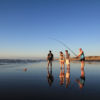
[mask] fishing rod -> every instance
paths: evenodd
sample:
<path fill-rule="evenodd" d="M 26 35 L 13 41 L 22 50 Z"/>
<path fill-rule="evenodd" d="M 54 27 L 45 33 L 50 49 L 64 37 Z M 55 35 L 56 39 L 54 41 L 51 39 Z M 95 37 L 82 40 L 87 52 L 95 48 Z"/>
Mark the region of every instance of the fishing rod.
<path fill-rule="evenodd" d="M 66 44 L 59 40 L 54 38 L 50 38 L 50 37 L 48 38 L 54 40 L 58 42 L 68 49 L 70 52 L 71 50 L 71 53 L 75 56 L 76 56 L 78 55 L 74 52 L 72 52 L 74 51 L 70 49 Z"/>

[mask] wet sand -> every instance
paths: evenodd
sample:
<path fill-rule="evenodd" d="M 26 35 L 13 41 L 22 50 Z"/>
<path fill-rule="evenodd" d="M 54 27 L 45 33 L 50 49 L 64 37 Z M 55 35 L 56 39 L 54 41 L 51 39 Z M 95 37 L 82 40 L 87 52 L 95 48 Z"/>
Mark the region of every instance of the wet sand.
<path fill-rule="evenodd" d="M 81 67 L 80 62 L 78 63 L 71 63 L 70 70 L 69 72 L 66 67 L 66 65 L 64 70 L 61 70 L 60 67 L 59 62 L 55 61 L 53 64 L 53 65 L 52 69 L 47 70 L 47 62 L 40 62 L 24 64 L 10 64 L 0 65 L 0 96 L 1 100 L 7 99 L 12 100 L 35 100 L 33 99 L 40 100 L 42 99 L 47 100 L 56 100 L 54 99 L 63 100 L 69 99 L 72 100 L 74 99 L 79 100 L 90 100 L 88 99 L 95 100 L 95 99 L 98 100 L 100 97 L 100 77 L 99 79 L 100 73 L 100 63 L 98 64 L 95 63 L 91 64 L 86 63 L 84 68 L 85 69 L 81 71 Z M 66 78 L 66 74 L 70 73 L 70 76 Z M 81 75 L 82 73 L 84 77 L 80 77 Z M 60 76 L 59 78 L 61 72 L 62 74 L 61 78 Z M 82 88 L 79 87 L 82 85 Z M 84 78 L 85 76 L 85 80 Z M 83 84 L 80 84 L 81 83 Z"/>

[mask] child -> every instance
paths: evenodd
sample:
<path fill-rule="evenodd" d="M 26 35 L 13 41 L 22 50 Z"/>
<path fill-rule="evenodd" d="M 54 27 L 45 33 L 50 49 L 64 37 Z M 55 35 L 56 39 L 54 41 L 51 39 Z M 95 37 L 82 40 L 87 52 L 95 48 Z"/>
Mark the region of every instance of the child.
<path fill-rule="evenodd" d="M 66 56 L 66 60 L 67 68 L 71 67 L 70 66 L 70 57 L 68 53 L 68 50 L 65 50 Z"/>
<path fill-rule="evenodd" d="M 61 53 L 60 51 L 60 58 L 59 58 L 61 69 L 63 65 L 63 69 L 64 68 L 65 58 L 62 51 Z"/>

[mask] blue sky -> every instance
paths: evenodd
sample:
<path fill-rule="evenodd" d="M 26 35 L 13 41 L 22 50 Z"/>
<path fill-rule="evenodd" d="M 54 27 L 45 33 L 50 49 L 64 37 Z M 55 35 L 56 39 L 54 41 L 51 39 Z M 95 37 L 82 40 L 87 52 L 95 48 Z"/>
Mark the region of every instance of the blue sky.
<path fill-rule="evenodd" d="M 55 56 L 59 56 L 59 51 L 64 51 L 66 48 L 57 42 L 53 40 L 50 40 L 49 37 L 55 38 L 62 41 L 63 42 L 67 45 L 77 54 L 79 53 L 78 49 L 81 47 L 84 51 L 87 56 L 91 55 L 95 55 L 100 56 L 100 45 L 99 47 L 100 39 L 100 0 L 0 0 L 0 55 L 1 59 L 3 57 L 7 58 L 12 57 L 45 57 L 47 54 L 50 48 L 53 52 Z"/>

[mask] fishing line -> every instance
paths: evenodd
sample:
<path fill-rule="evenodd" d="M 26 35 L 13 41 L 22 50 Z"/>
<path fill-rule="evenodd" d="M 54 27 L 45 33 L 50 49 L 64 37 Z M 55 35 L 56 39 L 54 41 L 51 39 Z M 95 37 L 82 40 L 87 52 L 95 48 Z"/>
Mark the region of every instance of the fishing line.
<path fill-rule="evenodd" d="M 71 52 L 74 56 L 78 56 L 77 55 L 75 52 L 72 52 L 74 51 L 70 49 L 66 44 L 59 40 L 54 38 L 49 37 L 49 39 L 50 39 L 54 40 L 58 42 L 68 49 L 70 52 L 71 50 Z"/>

